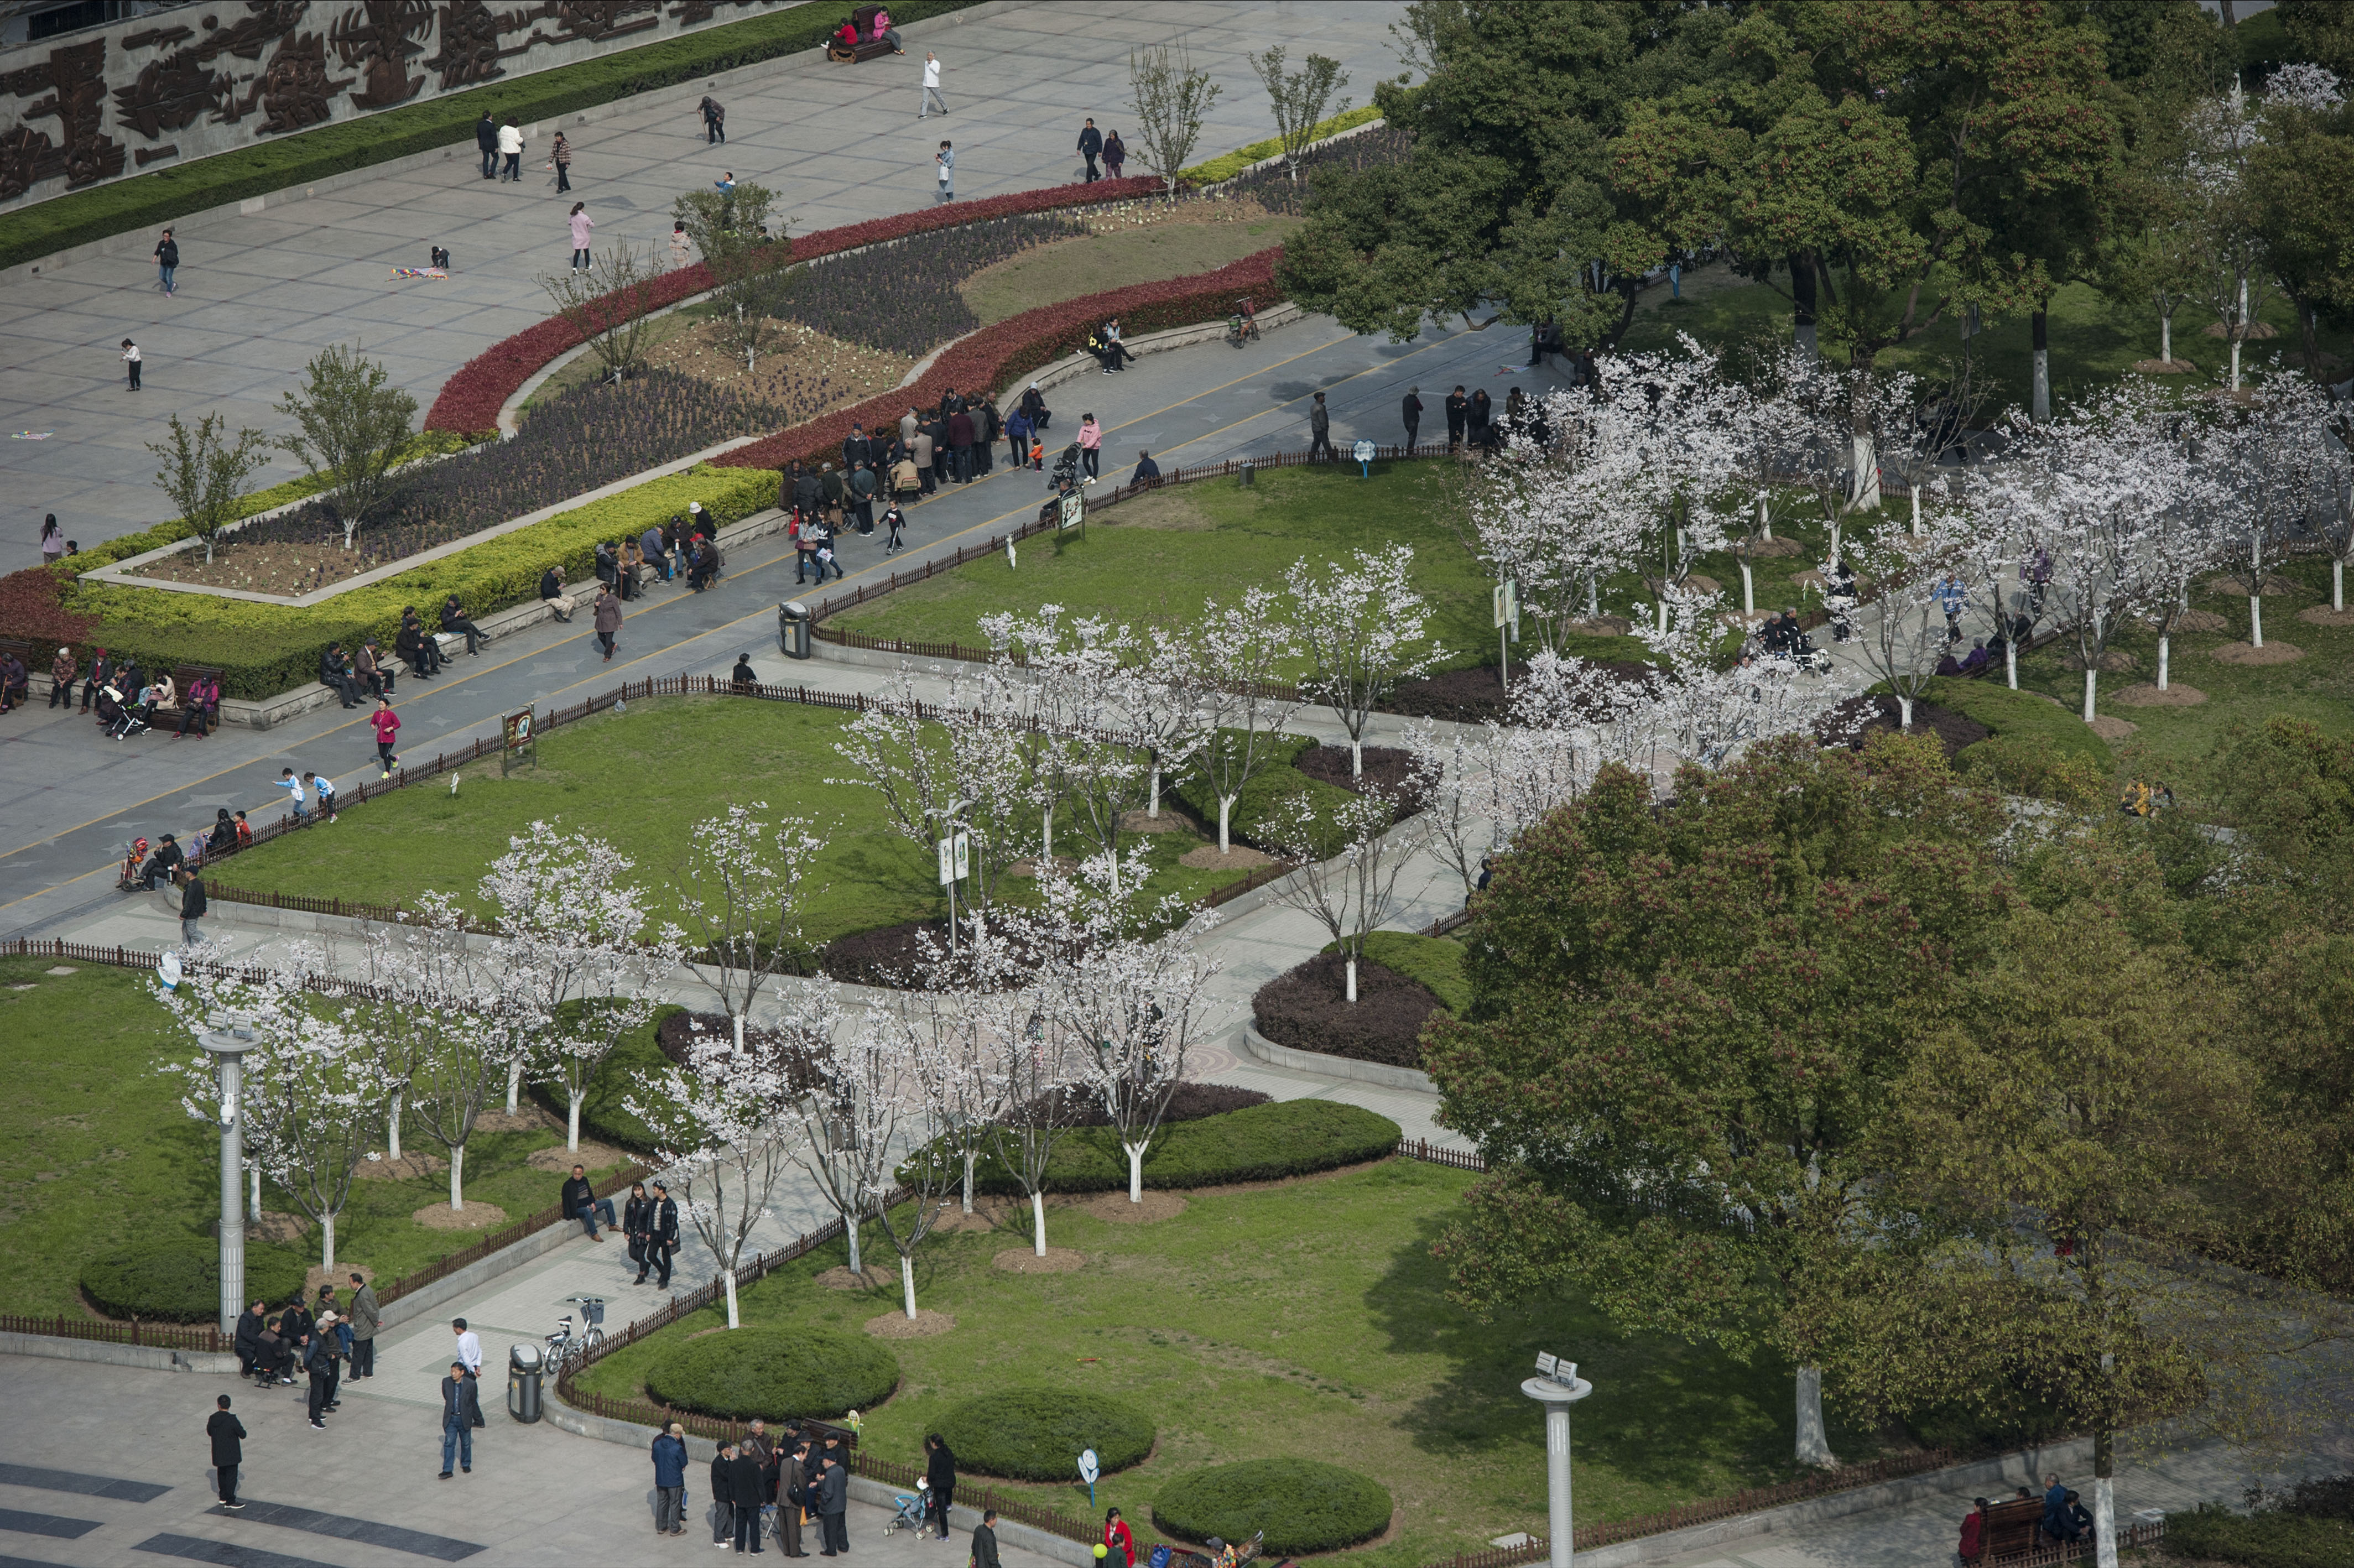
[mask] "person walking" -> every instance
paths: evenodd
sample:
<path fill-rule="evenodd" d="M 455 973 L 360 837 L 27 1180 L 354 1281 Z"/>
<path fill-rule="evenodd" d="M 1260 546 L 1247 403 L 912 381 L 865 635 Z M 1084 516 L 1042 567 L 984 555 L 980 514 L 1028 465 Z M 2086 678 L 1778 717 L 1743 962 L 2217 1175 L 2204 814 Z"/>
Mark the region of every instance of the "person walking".
<path fill-rule="evenodd" d="M 589 242 L 595 221 L 585 214 L 585 202 L 576 202 L 570 210 L 568 223 L 572 248 L 570 268 L 576 272 L 588 270 L 590 254 Z"/>
<path fill-rule="evenodd" d="M 839 1458 L 829 1452 L 820 1484 L 820 1512 L 823 1526 L 822 1556 L 834 1556 L 847 1552 L 849 1545 L 846 1528 L 847 1473 Z"/>
<path fill-rule="evenodd" d="M 683 1523 L 686 1467 L 689 1457 L 681 1424 L 673 1421 L 653 1439 L 651 1447 L 657 1492 L 655 1531 L 658 1536 L 684 1534 Z"/>
<path fill-rule="evenodd" d="M 485 110 L 475 127 L 482 176 L 486 181 L 496 178 L 499 144 L 499 131 L 491 111 Z"/>
<path fill-rule="evenodd" d="M 654 1199 L 648 1249 L 657 1273 L 657 1282 L 660 1288 L 667 1289 L 670 1286 L 673 1258 L 680 1245 L 680 1219 L 675 1201 L 671 1199 L 663 1183 L 656 1181 L 652 1187 Z"/>
<path fill-rule="evenodd" d="M 121 342 L 121 358 L 126 366 L 129 389 L 135 390 L 141 389 L 143 357 L 141 351 L 133 340 L 127 337 Z"/>
<path fill-rule="evenodd" d="M 1324 392 L 1314 393 L 1310 414 L 1311 445 L 1309 461 L 1314 462 L 1320 450 L 1330 461 L 1339 461 L 1330 438 L 1330 415 Z"/>
<path fill-rule="evenodd" d="M 228 1510 L 239 1510 L 245 1506 L 237 1495 L 238 1476 L 241 1464 L 241 1442 L 248 1435 L 239 1419 L 231 1413 L 232 1402 L 228 1394 L 219 1394 L 207 1425 L 212 1463 L 217 1473 L 217 1491 L 222 1507 Z"/>
<path fill-rule="evenodd" d="M 652 1220 L 652 1204 L 642 1182 L 632 1183 L 631 1193 L 622 1205 L 620 1227 L 623 1234 L 629 1259 L 640 1266 L 634 1284 L 644 1283 L 648 1261 L 648 1239 Z"/>
<path fill-rule="evenodd" d="M 394 710 L 390 695 L 377 698 L 377 707 L 369 716 L 369 723 L 376 738 L 381 778 L 388 779 L 392 768 L 399 762 L 394 749 L 395 740 L 401 722 Z"/>
<path fill-rule="evenodd" d="M 523 132 L 511 114 L 497 131 L 498 150 L 504 161 L 501 176 L 504 181 L 520 183 L 520 159 L 524 144 Z"/>
<path fill-rule="evenodd" d="M 1126 154 L 1125 145 L 1115 129 L 1106 137 L 1102 150 L 1102 158 L 1109 176 L 1115 180 L 1121 178 Z"/>
<path fill-rule="evenodd" d="M 162 232 L 161 238 L 154 252 L 159 270 L 159 288 L 169 296 L 175 292 L 176 269 L 179 264 L 180 255 L 173 229 L 166 228 Z"/>
<path fill-rule="evenodd" d="M 478 1381 L 464 1361 L 455 1361 L 440 1384 L 442 1400 L 442 1457 L 439 1478 L 451 1478 L 453 1458 L 467 1474 L 472 1472 L 472 1430 L 482 1422 L 479 1405 Z"/>
<path fill-rule="evenodd" d="M 374 1342 L 381 1325 L 381 1308 L 372 1287 L 359 1273 L 349 1274 L 353 1293 L 349 1308 L 348 1321 L 351 1332 L 350 1375 L 355 1382 L 373 1377 Z"/>
<path fill-rule="evenodd" d="M 927 1452 L 925 1474 L 928 1486 L 928 1508 L 938 1521 L 939 1540 L 948 1540 L 949 1532 L 949 1519 L 957 1480 L 954 1456 L 942 1436 L 936 1433 L 927 1436 L 923 1443 Z"/>
<path fill-rule="evenodd" d="M 973 1531 L 969 1568 L 1002 1568 L 995 1532 L 997 1518 L 994 1509 L 983 1511 L 981 1524 Z"/>
<path fill-rule="evenodd" d="M 570 191 L 568 174 L 571 159 L 571 146 L 561 130 L 555 133 L 551 146 L 551 161 L 557 175 L 558 194 L 563 194 Z"/>
<path fill-rule="evenodd" d="M 1076 144 L 1076 150 L 1084 162 L 1084 183 L 1093 184 L 1100 177 L 1097 164 L 1104 147 L 1104 139 L 1090 117 L 1086 119 Z"/>
<path fill-rule="evenodd" d="M 1447 449 L 1450 454 L 1459 449 L 1464 438 L 1469 405 L 1463 386 L 1458 384 L 1444 400 L 1443 405 L 1448 434 Z"/>
<path fill-rule="evenodd" d="M 1103 432 L 1093 413 L 1084 413 L 1077 435 L 1086 482 L 1092 483 L 1098 480 L 1100 448 Z"/>
<path fill-rule="evenodd" d="M 45 517 L 40 535 L 39 542 L 43 566 L 54 566 L 65 554 L 67 543 L 55 514 L 48 514 Z"/>
<path fill-rule="evenodd" d="M 919 104 L 919 122 L 926 117 L 934 105 L 945 116 L 949 111 L 940 92 L 941 66 L 935 54 L 928 51 L 922 71 L 922 95 Z"/>
<path fill-rule="evenodd" d="M 885 555 L 889 556 L 898 554 L 904 547 L 902 535 L 905 520 L 900 505 L 896 499 L 887 504 L 879 521 L 885 533 L 886 539 Z"/>
<path fill-rule="evenodd" d="M 193 948 L 202 945 L 207 939 L 202 933 L 200 924 L 208 908 L 207 894 L 199 872 L 184 864 L 178 870 L 175 879 L 181 890 L 180 922 L 182 940 L 185 947 Z"/>
<path fill-rule="evenodd" d="M 726 140 L 724 125 L 725 114 L 724 107 L 706 93 L 701 100 L 698 108 L 706 130 L 706 145 L 723 144 Z"/>
<path fill-rule="evenodd" d="M 951 143 L 943 139 L 936 154 L 938 189 L 936 196 L 936 205 L 942 205 L 954 201 L 953 182 L 954 156 Z"/>
<path fill-rule="evenodd" d="M 1403 399 L 1401 408 L 1405 433 L 1405 444 L 1410 454 L 1416 442 L 1418 428 L 1424 406 L 1418 396 L 1418 387 L 1411 387 Z"/>
<path fill-rule="evenodd" d="M 597 640 L 603 651 L 603 662 L 610 662 L 615 652 L 615 640 L 623 621 L 620 601 L 613 592 L 612 584 L 600 585 L 599 596 L 594 607 L 593 625 Z"/>

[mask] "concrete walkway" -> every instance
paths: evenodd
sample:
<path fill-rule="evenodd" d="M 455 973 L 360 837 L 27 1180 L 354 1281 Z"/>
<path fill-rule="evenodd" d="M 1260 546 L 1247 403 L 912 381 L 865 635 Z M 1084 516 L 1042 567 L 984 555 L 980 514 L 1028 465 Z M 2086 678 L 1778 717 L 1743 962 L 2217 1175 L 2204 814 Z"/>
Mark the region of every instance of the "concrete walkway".
<path fill-rule="evenodd" d="M 569 258 L 565 216 L 575 199 L 587 203 L 599 249 L 627 242 L 666 261 L 673 198 L 730 173 L 777 190 L 794 232 L 829 228 L 930 205 L 937 143 L 955 141 L 957 194 L 965 199 L 1067 183 L 1081 173 L 1073 149 L 1084 116 L 1136 140 L 1127 83 L 1131 48 L 1180 44 L 1223 88 L 1204 122 L 1198 156 L 1205 159 L 1274 133 L 1267 94 L 1243 57 L 1278 43 L 1340 59 L 1355 102 L 1400 69 L 1385 28 L 1405 14 L 1398 0 L 1171 0 L 1111 11 L 1073 0 L 995 0 L 905 28 L 907 54 L 843 69 L 814 50 L 599 108 L 561 126 L 575 147 L 571 194 L 559 195 L 541 167 L 556 122 L 533 126 L 522 184 L 483 182 L 471 144 L 418 168 L 396 166 L 316 194 L 270 195 L 260 211 L 178 223 L 183 260 L 175 297 L 156 291 L 148 236 L 113 254 L 8 275 L 0 291 L 0 427 L 53 435 L 0 449 L 0 490 L 17 498 L 0 543 L 0 573 L 37 563 L 40 515 L 51 511 L 84 546 L 168 518 L 145 448 L 175 411 L 189 421 L 207 410 L 272 433 L 291 427 L 275 404 L 321 347 L 352 342 L 381 360 L 424 409 L 465 361 L 552 313 L 536 281 Z M 940 55 L 948 117 L 917 118 L 925 50 Z M 708 146 L 695 106 L 707 90 L 726 104 L 729 142 Z M 391 279 L 394 266 L 423 266 L 436 243 L 454 254 L 448 281 Z M 116 345 L 127 335 L 145 353 L 143 389 L 127 390 Z M 283 457 L 263 483 L 302 471 Z"/>

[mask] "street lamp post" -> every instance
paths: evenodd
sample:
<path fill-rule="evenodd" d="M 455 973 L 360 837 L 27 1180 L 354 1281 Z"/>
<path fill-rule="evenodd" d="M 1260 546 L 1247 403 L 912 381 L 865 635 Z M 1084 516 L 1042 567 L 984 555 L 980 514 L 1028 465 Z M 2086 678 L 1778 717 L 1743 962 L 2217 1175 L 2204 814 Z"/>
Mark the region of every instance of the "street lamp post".
<path fill-rule="evenodd" d="M 1592 1393 L 1592 1383 L 1576 1376 L 1576 1362 L 1542 1352 L 1536 1360 L 1540 1375 L 1522 1382 L 1522 1393 L 1544 1405 L 1549 1490 L 1550 1568 L 1572 1568 L 1574 1525 L 1571 1469 L 1570 1405 Z"/>
<path fill-rule="evenodd" d="M 219 1075 L 220 1117 L 219 1328 L 224 1334 L 234 1334 L 245 1306 L 243 1269 L 244 1234 L 242 1131 L 239 1112 L 242 1056 L 255 1045 L 250 1029 L 232 1028 L 205 1034 L 200 1044 L 214 1059 Z"/>

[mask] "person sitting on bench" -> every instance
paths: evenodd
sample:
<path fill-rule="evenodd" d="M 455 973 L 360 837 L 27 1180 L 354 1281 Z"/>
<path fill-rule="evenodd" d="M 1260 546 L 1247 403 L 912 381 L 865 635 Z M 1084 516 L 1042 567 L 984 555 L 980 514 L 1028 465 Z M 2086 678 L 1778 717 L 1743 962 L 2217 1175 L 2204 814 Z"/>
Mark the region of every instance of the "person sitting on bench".
<path fill-rule="evenodd" d="M 186 736 L 193 725 L 199 739 L 208 735 L 221 698 L 217 680 L 208 673 L 198 675 L 192 683 L 182 705 L 182 719 L 175 737 Z"/>
<path fill-rule="evenodd" d="M 600 1212 L 607 1228 L 616 1227 L 618 1224 L 610 1198 L 597 1198 L 581 1165 L 574 1164 L 569 1179 L 563 1183 L 561 1196 L 563 1216 L 567 1219 L 578 1218 L 589 1240 L 602 1241 L 596 1221 Z"/>

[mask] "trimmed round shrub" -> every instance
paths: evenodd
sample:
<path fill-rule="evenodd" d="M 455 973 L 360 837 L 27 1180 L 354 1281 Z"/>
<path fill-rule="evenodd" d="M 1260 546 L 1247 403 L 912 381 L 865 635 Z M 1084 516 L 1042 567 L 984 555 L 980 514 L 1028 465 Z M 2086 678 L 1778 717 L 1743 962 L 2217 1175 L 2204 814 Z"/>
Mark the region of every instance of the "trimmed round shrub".
<path fill-rule="evenodd" d="M 1176 1125 L 1165 1122 L 1153 1139 L 1142 1167 L 1147 1189 L 1182 1190 L 1234 1182 L 1277 1180 L 1374 1160 L 1393 1152 L 1403 1133 L 1395 1122 L 1361 1107 L 1320 1098 L 1257 1105 Z M 1047 1171 L 1046 1189 L 1063 1192 L 1124 1192 L 1128 1185 L 1128 1159 L 1109 1128 L 1077 1128 L 1059 1139 Z M 991 1157 L 976 1168 L 976 1190 L 995 1193 L 1017 1193 L 1019 1185 Z"/>
<path fill-rule="evenodd" d="M 1294 1555 L 1337 1550 L 1369 1540 L 1387 1530 L 1394 1508 L 1389 1493 L 1380 1484 L 1354 1471 L 1323 1462 L 1295 1458 L 1273 1458 L 1214 1467 L 1180 1475 L 1162 1487 L 1151 1508 L 1156 1527 L 1169 1534 L 1197 1543 L 1215 1535 L 1232 1543 L 1264 1531 L 1266 1553 Z"/>
<path fill-rule="evenodd" d="M 1104 1474 L 1141 1463 L 1150 1453 L 1157 1434 L 1149 1416 L 1130 1405 L 1085 1392 L 1034 1389 L 1012 1391 L 962 1403 L 940 1416 L 936 1427 L 955 1456 L 959 1468 L 1013 1479 L 1067 1482 L 1077 1475 L 1076 1459 L 1082 1449 L 1094 1448 Z"/>
<path fill-rule="evenodd" d="M 742 1328 L 703 1335 L 679 1343 L 662 1356 L 646 1375 L 646 1390 L 661 1404 L 696 1413 L 734 1419 L 806 1417 L 832 1419 L 854 1408 L 864 1409 L 886 1400 L 897 1386 L 901 1370 L 893 1355 L 867 1337 L 796 1326 Z"/>
<path fill-rule="evenodd" d="M 217 1321 L 220 1283 L 217 1240 L 210 1237 L 172 1236 L 138 1243 L 92 1258 L 84 1265 L 80 1283 L 90 1302 L 110 1318 L 196 1323 Z M 286 1303 L 302 1291 L 309 1255 L 289 1249 L 249 1241 L 243 1255 L 247 1301 L 264 1298 L 275 1306 Z"/>

